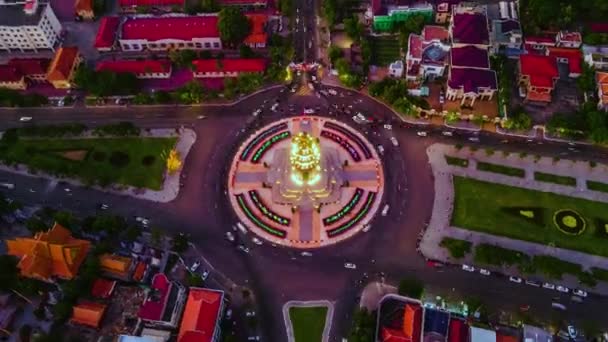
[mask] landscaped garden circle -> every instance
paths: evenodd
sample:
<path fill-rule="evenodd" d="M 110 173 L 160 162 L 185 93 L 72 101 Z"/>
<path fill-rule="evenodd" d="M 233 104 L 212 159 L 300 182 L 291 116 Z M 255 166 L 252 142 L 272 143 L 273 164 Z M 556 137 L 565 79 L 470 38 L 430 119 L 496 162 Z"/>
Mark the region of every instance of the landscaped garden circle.
<path fill-rule="evenodd" d="M 556 211 L 553 218 L 554 223 L 559 230 L 566 234 L 573 235 L 580 235 L 585 231 L 586 227 L 586 223 L 583 217 L 574 210 L 566 209 Z"/>
<path fill-rule="evenodd" d="M 313 248 L 332 244 L 350 237 L 363 229 L 372 218 L 380 205 L 384 186 L 384 176 L 381 162 L 372 144 L 361 134 L 347 125 L 332 119 L 305 116 L 284 119 L 261 128 L 246 138 L 238 150 L 233 160 L 228 179 L 229 198 L 234 209 L 243 224 L 251 231 L 271 243 L 300 248 Z"/>

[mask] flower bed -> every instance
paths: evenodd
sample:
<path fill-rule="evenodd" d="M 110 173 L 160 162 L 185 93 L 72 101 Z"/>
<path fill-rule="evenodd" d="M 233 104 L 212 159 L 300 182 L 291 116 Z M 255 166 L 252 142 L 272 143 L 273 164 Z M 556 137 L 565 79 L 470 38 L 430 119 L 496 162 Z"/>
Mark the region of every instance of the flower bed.
<path fill-rule="evenodd" d="M 363 189 L 357 188 L 354 194 L 351 199 L 346 206 L 345 206 L 339 211 L 323 219 L 323 223 L 326 225 L 329 225 L 341 219 L 353 210 L 353 209 L 358 203 L 363 194 Z"/>
<path fill-rule="evenodd" d="M 353 133 L 349 130 L 337 124 L 330 122 L 325 122 L 324 127 L 331 129 L 343 134 L 350 139 L 353 140 L 362 151 L 366 159 L 371 159 L 372 155 L 370 150 L 360 137 Z"/>
<path fill-rule="evenodd" d="M 327 231 L 328 237 L 334 237 L 343 233 L 349 230 L 353 226 L 362 220 L 368 212 L 372 205 L 375 199 L 376 193 L 372 192 L 369 192 L 365 203 L 363 207 L 357 214 L 354 218 L 336 228 Z"/>
<path fill-rule="evenodd" d="M 261 145 L 256 151 L 251 160 L 254 163 L 258 163 L 267 151 L 273 146 L 277 143 L 283 140 L 287 139 L 292 135 L 288 130 L 284 132 L 280 133 L 273 136 L 268 140 Z"/>
<path fill-rule="evenodd" d="M 324 130 L 321 132 L 321 136 L 329 139 L 337 143 L 338 144 L 350 154 L 353 159 L 358 163 L 361 159 L 358 152 L 356 150 L 348 141 L 337 135 L 331 132 Z"/>
<path fill-rule="evenodd" d="M 266 224 L 261 220 L 257 217 L 256 217 L 248 206 L 244 198 L 243 194 L 236 195 L 237 201 L 239 205 L 243 211 L 252 222 L 258 227 L 262 229 L 268 233 L 276 237 L 285 238 L 286 232 L 283 230 L 271 227 Z"/>
<path fill-rule="evenodd" d="M 274 133 L 287 129 L 287 123 L 282 123 L 273 126 L 265 130 L 258 135 L 252 140 L 251 140 L 243 150 L 240 157 L 243 162 L 247 160 L 252 149 L 269 136 Z"/>
<path fill-rule="evenodd" d="M 563 209 L 555 212 L 553 217 L 553 221 L 556 227 L 562 232 L 569 235 L 580 235 L 585 231 L 586 227 L 586 223 L 583 217 L 574 210 L 567 209 Z"/>
<path fill-rule="evenodd" d="M 262 213 L 267 217 L 277 223 L 288 227 L 290 223 L 290 219 L 281 216 L 275 213 L 267 207 L 260 199 L 256 190 L 251 190 L 248 192 L 251 199 L 261 213 Z"/>

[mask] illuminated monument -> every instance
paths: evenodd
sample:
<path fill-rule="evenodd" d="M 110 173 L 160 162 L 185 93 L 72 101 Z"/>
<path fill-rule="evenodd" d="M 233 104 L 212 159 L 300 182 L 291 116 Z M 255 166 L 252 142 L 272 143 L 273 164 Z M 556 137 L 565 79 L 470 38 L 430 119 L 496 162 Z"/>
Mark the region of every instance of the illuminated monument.
<path fill-rule="evenodd" d="M 337 202 L 340 198 L 340 189 L 343 185 L 343 167 L 338 153 L 333 146 L 323 146 L 318 137 L 314 137 L 310 132 L 309 122 L 304 121 L 301 126 L 302 130 L 293 136 L 289 147 L 283 148 L 276 151 L 272 160 L 268 174 L 267 182 L 272 188 L 272 201 L 278 204 L 290 205 L 295 209 L 303 209 L 318 208 L 322 205 Z"/>

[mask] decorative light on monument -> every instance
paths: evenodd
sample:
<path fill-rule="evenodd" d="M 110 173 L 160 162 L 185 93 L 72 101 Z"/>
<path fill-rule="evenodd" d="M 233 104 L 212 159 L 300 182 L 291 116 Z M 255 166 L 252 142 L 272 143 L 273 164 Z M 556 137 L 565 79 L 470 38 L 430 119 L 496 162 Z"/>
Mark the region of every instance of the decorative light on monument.
<path fill-rule="evenodd" d="M 321 154 L 318 140 L 307 133 L 301 132 L 292 137 L 290 153 L 291 173 L 290 177 L 295 184 L 299 186 L 308 185 L 312 185 L 318 182 L 321 178 L 319 162 L 320 164 Z"/>

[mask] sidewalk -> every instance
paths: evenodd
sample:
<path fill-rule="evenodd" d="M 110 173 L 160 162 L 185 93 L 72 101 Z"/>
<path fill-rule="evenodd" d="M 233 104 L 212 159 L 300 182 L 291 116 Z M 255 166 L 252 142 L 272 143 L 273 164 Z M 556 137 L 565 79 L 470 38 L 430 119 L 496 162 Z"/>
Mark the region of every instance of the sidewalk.
<path fill-rule="evenodd" d="M 435 144 L 426 149 L 435 179 L 435 196 L 433 213 L 428 227 L 420 244 L 420 250 L 426 258 L 454 263 L 474 263 L 471 254 L 460 260 L 453 260 L 447 250 L 438 245 L 444 236 L 470 241 L 475 244 L 490 243 L 502 247 L 521 251 L 530 255 L 550 255 L 566 261 L 581 264 L 584 268 L 592 266 L 608 269 L 608 258 L 549 246 L 450 226 L 454 199 L 453 176 L 462 176 L 496 183 L 554 193 L 601 202 L 608 202 L 608 193 L 604 193 L 587 190 L 585 180 L 590 179 L 608 183 L 608 169 L 606 165 L 599 165 L 591 170 L 588 163 L 563 160 L 555 162 L 550 158 L 541 158 L 535 162 L 536 157 L 532 156 L 521 158 L 516 153 L 505 157 L 499 152 L 488 156 L 484 149 L 473 152 L 467 149 L 457 149 L 452 146 L 441 144 Z M 478 161 L 482 161 L 525 169 L 526 174 L 524 178 L 511 177 L 498 174 L 480 171 L 476 169 Z M 534 181 L 534 171 L 571 176 L 577 178 L 577 187 L 572 187 Z M 447 165 L 444 154 L 469 160 L 468 168 Z M 580 287 L 576 278 L 568 275 L 560 282 L 571 288 Z M 600 283 L 592 291 L 608 295 L 608 284 Z"/>

